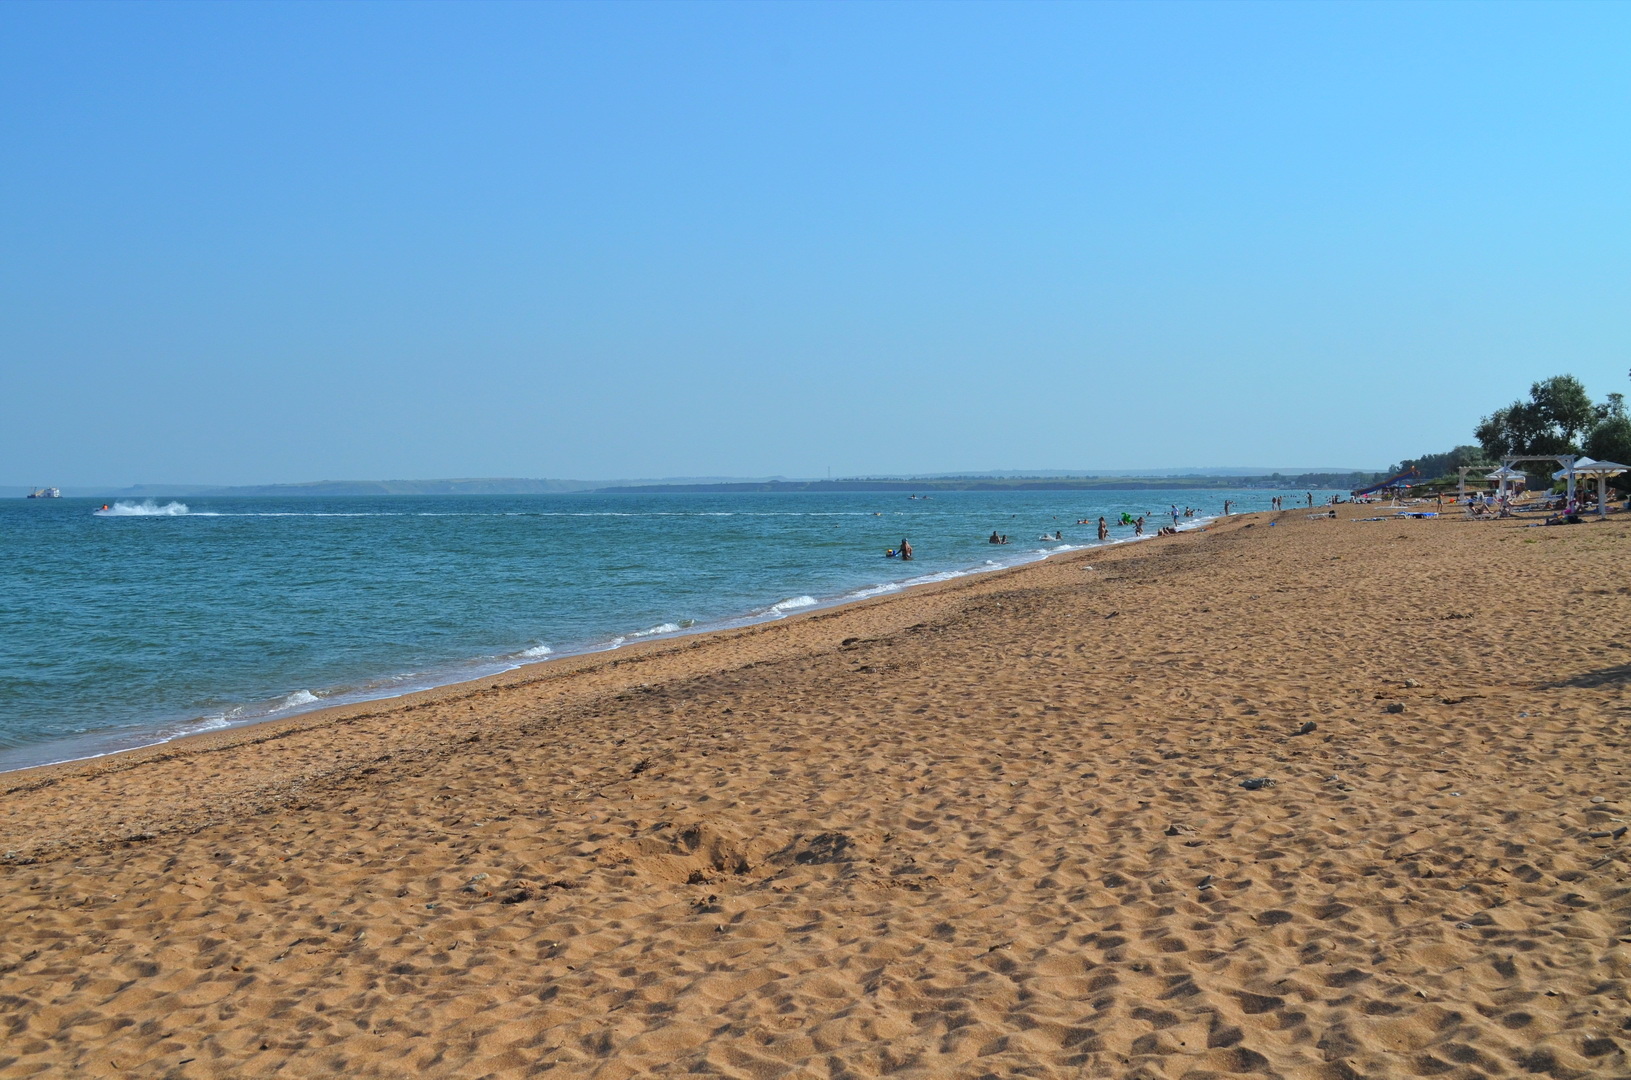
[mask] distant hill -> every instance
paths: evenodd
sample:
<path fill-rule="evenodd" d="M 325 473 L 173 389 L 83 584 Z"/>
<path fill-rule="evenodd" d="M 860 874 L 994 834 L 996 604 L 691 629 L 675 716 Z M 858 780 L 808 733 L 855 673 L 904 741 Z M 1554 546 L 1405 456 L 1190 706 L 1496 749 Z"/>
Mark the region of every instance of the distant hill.
<path fill-rule="evenodd" d="M 1251 487 L 1282 489 L 1302 488 L 1347 490 L 1354 484 L 1368 482 L 1374 473 L 1306 474 L 1295 476 L 1033 476 L 954 476 L 930 478 L 861 478 L 826 480 L 634 485 L 599 488 L 598 492 L 627 494 L 773 492 L 845 492 L 878 491 L 923 494 L 948 491 L 1110 491 L 1224 489 Z"/>
<path fill-rule="evenodd" d="M 190 484 L 143 484 L 126 487 L 64 487 L 64 496 L 110 499 L 182 498 L 200 496 L 241 497 L 362 497 L 380 495 L 522 495 L 602 492 L 621 493 L 782 491 L 1077 490 L 1081 489 L 1132 490 L 1229 487 L 1355 487 L 1379 477 L 1373 470 L 1257 470 L 1221 467 L 1186 470 L 1109 470 L 1101 471 L 1003 470 L 958 473 L 861 476 L 830 479 L 700 477 L 598 481 L 516 478 L 463 478 L 420 480 L 334 480 L 281 484 L 221 486 Z M 23 486 L 0 486 L 0 497 L 23 497 L 32 488 Z"/>
<path fill-rule="evenodd" d="M 202 490 L 191 493 L 203 495 L 300 497 L 304 496 L 355 497 L 378 495 L 504 495 L 568 493 L 585 491 L 600 486 L 594 483 L 572 480 L 510 478 L 459 478 L 455 479 L 364 481 L 318 481 L 305 483 L 225 487 Z"/>
<path fill-rule="evenodd" d="M 68 497 L 135 499 L 206 496 L 351 497 L 385 495 L 476 494 L 483 495 L 565 493 L 591 490 L 603 484 L 570 480 L 491 478 L 467 479 L 362 481 L 322 481 L 286 484 L 222 486 L 190 484 L 142 484 L 125 487 L 64 487 L 63 494 Z M 26 494 L 28 489 L 0 487 L 0 497 Z"/>
<path fill-rule="evenodd" d="M 916 473 L 904 475 L 908 479 L 1025 478 L 1093 478 L 1250 477 L 1254 476 L 1368 473 L 1373 470 L 1330 467 L 1265 467 L 1225 466 L 1221 467 L 1191 467 L 1124 469 L 1021 469 L 970 471 L 951 473 Z M 880 477 L 865 476 L 859 479 Z"/>

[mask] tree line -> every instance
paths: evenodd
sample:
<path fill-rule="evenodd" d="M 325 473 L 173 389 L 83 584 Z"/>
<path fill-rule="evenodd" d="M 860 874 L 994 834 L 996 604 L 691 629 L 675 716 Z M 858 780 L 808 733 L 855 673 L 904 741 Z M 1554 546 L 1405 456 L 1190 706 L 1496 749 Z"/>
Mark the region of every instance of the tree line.
<path fill-rule="evenodd" d="M 1594 402 L 1577 377 L 1560 375 L 1532 383 L 1527 400 L 1520 399 L 1482 418 L 1472 433 L 1477 442 L 1413 459 L 1404 459 L 1389 468 L 1387 476 L 1415 469 L 1423 481 L 1444 476 L 1463 466 L 1497 468 L 1502 456 L 1582 455 L 1631 465 L 1631 420 L 1623 393 L 1609 392 L 1601 402 Z M 1530 475 L 1531 486 L 1550 486 L 1550 476 L 1558 467 L 1544 462 L 1521 463 L 1520 468 Z"/>

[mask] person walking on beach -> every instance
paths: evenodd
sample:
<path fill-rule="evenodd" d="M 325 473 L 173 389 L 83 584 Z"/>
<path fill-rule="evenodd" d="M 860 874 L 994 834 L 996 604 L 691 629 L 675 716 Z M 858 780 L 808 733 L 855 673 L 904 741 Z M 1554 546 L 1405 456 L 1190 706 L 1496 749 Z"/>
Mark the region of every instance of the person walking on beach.
<path fill-rule="evenodd" d="M 1108 537 L 1109 529 L 1105 517 L 1101 516 L 1098 520 L 1097 533 L 1099 542 L 1104 542 Z"/>
<path fill-rule="evenodd" d="M 1313 505 L 1312 492 L 1306 492 L 1307 500 L 1307 505 L 1310 510 Z"/>

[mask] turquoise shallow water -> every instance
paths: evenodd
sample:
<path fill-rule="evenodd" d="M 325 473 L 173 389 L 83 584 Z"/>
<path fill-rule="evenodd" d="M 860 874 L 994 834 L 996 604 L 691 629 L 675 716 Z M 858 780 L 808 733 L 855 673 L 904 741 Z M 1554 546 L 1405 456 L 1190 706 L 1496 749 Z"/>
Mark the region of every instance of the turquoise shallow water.
<path fill-rule="evenodd" d="M 1097 541 L 1076 519 L 1164 510 L 1172 501 L 1217 514 L 1227 496 L 1242 510 L 1265 509 L 1272 491 L 956 493 L 915 501 L 898 494 L 802 494 L 377 497 L 362 499 L 194 499 L 117 504 L 113 515 L 95 513 L 101 502 L 73 499 L 0 502 L 0 547 L 6 587 L 0 593 L 0 770 L 97 754 L 313 708 L 469 679 L 552 655 L 615 647 L 629 641 L 750 621 L 891 590 L 902 583 L 979 572 Z M 905 536 L 918 556 L 909 564 L 882 557 Z M 1011 536 L 1007 547 L 984 542 L 993 529 Z"/>

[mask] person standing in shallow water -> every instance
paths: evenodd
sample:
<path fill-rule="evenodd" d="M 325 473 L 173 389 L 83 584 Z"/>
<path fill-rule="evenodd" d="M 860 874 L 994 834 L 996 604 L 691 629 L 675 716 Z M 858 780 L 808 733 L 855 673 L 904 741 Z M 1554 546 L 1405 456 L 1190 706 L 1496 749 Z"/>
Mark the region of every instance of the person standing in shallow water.
<path fill-rule="evenodd" d="M 913 557 L 912 549 L 907 539 L 903 538 L 900 545 L 900 557 L 904 560 L 911 560 Z"/>
<path fill-rule="evenodd" d="M 1109 530 L 1105 516 L 1101 516 L 1098 520 L 1097 533 L 1099 542 L 1107 541 Z"/>

